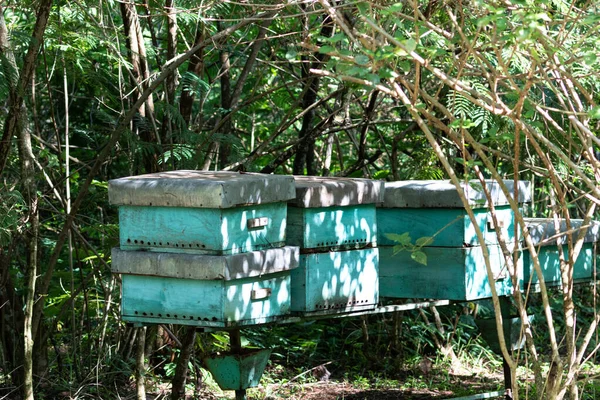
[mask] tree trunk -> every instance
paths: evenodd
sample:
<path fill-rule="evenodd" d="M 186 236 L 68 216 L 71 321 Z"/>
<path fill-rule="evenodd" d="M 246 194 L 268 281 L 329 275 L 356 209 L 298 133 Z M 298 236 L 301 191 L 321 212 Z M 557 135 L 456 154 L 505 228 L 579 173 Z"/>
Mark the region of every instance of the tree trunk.
<path fill-rule="evenodd" d="M 303 117 L 302 122 L 302 126 L 299 133 L 300 142 L 294 159 L 293 170 L 293 175 L 304 175 L 306 169 L 306 175 L 317 175 L 317 171 L 314 156 L 314 140 L 310 139 L 313 126 L 313 122 L 315 115 L 315 109 L 311 108 Z M 321 53 L 315 53 L 313 56 L 315 60 L 310 64 L 305 57 L 302 66 L 302 77 L 305 84 L 302 105 L 303 110 L 309 109 L 316 101 L 320 82 L 319 77 L 309 72 L 312 68 L 320 68 L 322 63 L 325 61 L 326 55 Z M 320 34 L 323 37 L 330 37 L 333 32 L 333 21 L 328 14 L 324 18 Z"/>
<path fill-rule="evenodd" d="M 186 327 L 185 337 L 183 338 L 182 347 L 177 363 L 175 374 L 172 381 L 172 385 L 171 400 L 177 400 L 181 398 L 185 398 L 185 386 L 189 361 L 193 353 L 196 335 L 196 331 L 195 327 Z"/>
<path fill-rule="evenodd" d="M 147 60 L 145 45 L 137 11 L 134 3 L 123 1 L 120 5 L 131 65 L 132 65 L 131 75 L 131 82 L 136 89 L 132 101 L 136 102 L 137 100 L 148 87 L 150 75 Z M 139 114 L 142 119 L 147 119 L 145 124 L 134 123 L 134 130 L 138 133 L 141 140 L 149 144 L 154 144 L 159 141 L 156 131 L 156 124 L 154 118 L 154 104 L 151 96 L 148 96 L 145 102 L 138 109 Z M 143 162 L 145 168 L 145 172 L 149 173 L 158 171 L 158 166 L 157 162 L 158 158 L 156 152 L 145 152 Z"/>
<path fill-rule="evenodd" d="M 161 138 L 160 140 L 164 147 L 163 150 L 167 149 L 167 143 L 172 151 L 173 135 L 173 123 L 171 122 L 173 119 L 172 111 L 175 101 L 175 93 L 178 82 L 178 75 L 176 71 L 166 79 L 166 97 L 169 108 L 163 112 L 163 118 L 161 126 Z M 177 51 L 177 29 L 178 31 L 177 19 L 174 6 L 174 0 L 165 0 L 165 10 L 167 17 L 167 23 L 168 27 L 167 34 L 167 59 L 170 60 L 175 58 Z"/>
<path fill-rule="evenodd" d="M 196 94 L 192 85 L 185 84 L 182 91 L 179 105 L 181 114 L 184 120 L 189 126 L 192 121 L 192 110 Z M 188 73 L 192 74 L 198 77 L 202 77 L 204 68 L 203 57 L 203 52 L 204 48 L 200 47 L 196 53 L 191 57 L 188 66 Z M 204 41 L 204 34 L 203 25 L 199 25 L 197 29 L 194 45 L 195 47 Z"/>
<path fill-rule="evenodd" d="M 19 130 L 19 153 L 21 164 L 21 177 L 24 188 L 23 192 L 29 209 L 29 231 L 27 232 L 26 239 L 28 250 L 28 266 L 26 296 L 25 304 L 24 337 L 24 358 L 23 362 L 24 374 L 23 397 L 27 400 L 33 400 L 34 387 L 33 376 L 34 339 L 33 330 L 33 311 L 35 300 L 36 283 L 38 271 L 38 261 L 37 257 L 38 251 L 39 222 L 37 188 L 35 179 L 34 160 L 34 156 L 32 150 L 30 132 L 28 126 L 21 126 Z"/>
<path fill-rule="evenodd" d="M 23 344 L 24 312 L 23 314 L 24 306 L 21 300 L 21 296 L 17 295 L 9 270 L 12 252 L 10 246 L 4 249 L 0 249 L 0 304 L 3 305 L 0 309 L 0 335 L 2 339 L 2 350 L 5 360 L 8 365 L 6 371 L 11 371 L 11 378 L 12 382 L 15 387 L 22 387 L 24 380 L 24 374 L 22 369 L 24 350 Z"/>
<path fill-rule="evenodd" d="M 10 150 L 13 136 L 19 136 L 19 131 L 21 124 L 22 113 L 24 112 L 24 97 L 27 89 L 30 85 L 39 52 L 43 39 L 51 9 L 52 4 L 52 0 L 42 0 L 39 4 L 36 16 L 36 21 L 26 56 L 20 73 L 18 72 L 13 54 L 8 39 L 8 33 L 4 21 L 3 8 L 0 3 L 0 55 L 4 55 L 7 61 L 1 66 L 10 72 L 4 76 L 9 76 L 9 111 L 4 126 L 3 136 L 0 140 L 0 175 L 2 175 Z"/>
<path fill-rule="evenodd" d="M 136 384 L 137 400 L 146 400 L 145 381 L 146 370 L 145 363 L 145 349 L 146 327 L 137 328 L 137 335 L 136 358 Z"/>

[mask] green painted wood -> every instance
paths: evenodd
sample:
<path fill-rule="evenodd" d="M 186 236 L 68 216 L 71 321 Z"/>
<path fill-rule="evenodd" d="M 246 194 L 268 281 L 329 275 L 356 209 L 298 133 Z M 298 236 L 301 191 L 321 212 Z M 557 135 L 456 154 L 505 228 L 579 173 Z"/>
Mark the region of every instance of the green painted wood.
<path fill-rule="evenodd" d="M 120 228 L 120 249 L 125 250 L 145 250 L 167 252 L 185 252 L 216 255 L 234 254 L 283 246 L 285 241 L 287 207 L 284 202 L 223 209 L 164 207 L 121 206 L 119 210 Z M 267 225 L 253 228 L 248 228 L 248 221 L 262 219 Z"/>
<path fill-rule="evenodd" d="M 359 309 L 373 308 L 377 305 L 379 297 L 378 268 L 378 248 L 321 253 L 305 254 L 300 256 L 300 263 L 299 267 L 291 271 L 291 290 L 292 294 L 291 305 L 292 311 L 305 314 L 316 313 L 334 313 L 347 312 Z"/>
<path fill-rule="evenodd" d="M 222 390 L 243 390 L 249 388 L 258 386 L 260 380 L 271 353 L 270 349 L 249 350 L 239 354 L 229 354 L 231 353 L 209 355 L 203 359 L 204 363 Z"/>
<path fill-rule="evenodd" d="M 284 271 L 279 273 L 244 279 L 227 281 L 219 280 L 199 280 L 123 274 L 122 279 L 122 317 L 124 321 L 192 325 L 199 326 L 222 327 L 259 324 L 271 321 L 290 312 L 290 271 Z"/>
<path fill-rule="evenodd" d="M 555 244 L 537 248 L 538 258 L 545 282 L 547 286 L 562 286 L 560 261 L 559 257 L 558 246 Z M 573 280 L 579 282 L 588 282 L 593 280 L 597 277 L 594 271 L 594 243 L 584 243 L 580 253 L 573 267 Z M 531 284 L 531 289 L 535 291 L 539 291 L 539 278 L 535 272 L 530 252 L 527 250 L 523 250 L 523 282 L 524 288 Z M 569 257 L 568 245 L 564 245 L 563 250 L 565 257 Z"/>
<path fill-rule="evenodd" d="M 443 299 L 466 301 L 492 297 L 481 247 L 443 248 L 445 247 L 426 247 L 421 249 L 427 256 L 427 265 L 423 265 L 416 262 L 411 258 L 411 253 L 407 251 L 402 251 L 395 254 L 392 246 L 379 247 L 380 255 L 379 269 L 380 273 L 380 296 L 392 298 Z M 499 246 L 488 246 L 492 267 L 496 280 L 496 290 L 500 296 L 512 294 L 512 285 L 505 269 L 502 255 Z"/>
<path fill-rule="evenodd" d="M 523 348 L 525 344 L 525 336 L 521 330 L 522 326 L 521 318 L 517 317 L 510 318 L 503 318 L 503 332 L 509 351 L 515 351 Z M 497 325 L 495 319 L 476 319 L 475 322 L 481 333 L 481 335 L 488 344 L 491 350 L 498 354 L 501 354 L 501 348 L 498 337 Z M 528 317 L 530 324 L 533 320 L 534 316 L 530 315 Z"/>
<path fill-rule="evenodd" d="M 287 244 L 298 246 L 305 249 L 340 249 L 363 248 L 368 245 L 375 246 L 377 241 L 376 208 L 374 204 L 334 207 L 302 208 L 292 206 L 288 206 L 287 233 Z"/>
<path fill-rule="evenodd" d="M 378 236 L 377 241 L 379 246 L 392 246 L 398 244 L 385 235 L 389 233 L 398 234 L 409 233 L 414 243 L 418 238 L 435 236 L 430 246 L 435 247 L 462 247 L 466 245 L 479 246 L 475 228 L 465 210 L 460 208 L 377 208 L 377 228 Z M 489 210 L 480 208 L 474 210 L 478 225 L 484 234 L 486 244 L 498 244 L 498 239 Z M 509 206 L 496 207 L 496 213 L 500 221 L 503 221 L 503 233 L 510 242 L 514 241 L 514 215 Z"/>

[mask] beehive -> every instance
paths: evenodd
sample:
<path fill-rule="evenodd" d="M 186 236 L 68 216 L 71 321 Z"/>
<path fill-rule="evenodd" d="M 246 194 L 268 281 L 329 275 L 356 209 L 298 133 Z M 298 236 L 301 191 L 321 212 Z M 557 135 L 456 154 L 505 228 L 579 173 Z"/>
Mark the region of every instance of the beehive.
<path fill-rule="evenodd" d="M 173 171 L 123 178 L 109 181 L 109 199 L 111 204 L 119 206 L 120 236 L 120 249 L 125 250 L 146 250 L 151 251 L 223 255 L 280 247 L 285 244 L 287 200 L 294 198 L 294 179 L 290 176 L 264 175 L 251 173 L 191 171 Z"/>
<path fill-rule="evenodd" d="M 584 226 L 582 219 L 570 219 L 570 229 L 567 229 L 566 220 L 559 220 L 559 230 L 557 231 L 554 220 L 545 218 L 529 218 L 525 220 L 533 244 L 534 244 L 544 280 L 547 286 L 561 286 L 561 264 L 557 238 L 562 238 L 562 250 L 566 259 L 570 258 L 568 242 L 570 236 L 573 244 Z M 588 282 L 596 279 L 595 263 L 596 251 L 596 244 L 600 239 L 600 223 L 596 221 L 591 221 L 587 228 L 582 249 L 573 264 L 573 282 Z M 539 278 L 535 272 L 531 255 L 528 249 L 524 247 L 523 254 L 523 278 L 524 288 L 529 287 L 535 291 L 539 290 Z"/>
<path fill-rule="evenodd" d="M 454 185 L 448 181 L 403 181 L 386 183 L 383 205 L 377 210 L 378 240 L 380 252 L 380 296 L 395 298 L 425 298 L 459 300 L 473 300 L 492 296 L 482 249 L 476 235 L 476 229 L 469 217 Z M 494 280 L 499 295 L 511 294 L 512 288 L 499 245 L 494 222 L 489 211 L 489 204 L 482 186 L 479 182 L 470 182 L 462 185 L 463 192 L 474 212 L 477 224 L 482 231 L 489 251 Z M 487 181 L 486 186 L 491 194 L 499 226 L 508 243 L 515 243 L 514 214 L 498 183 L 494 181 Z M 407 235 L 411 237 L 412 251 L 394 252 L 399 236 Z M 520 181 L 518 185 L 519 193 L 518 203 L 530 202 L 529 182 Z M 426 266 L 419 262 L 419 258 L 412 255 L 416 250 L 426 255 Z M 514 189 L 514 181 L 505 181 L 511 194 Z"/>
<path fill-rule="evenodd" d="M 300 250 L 296 247 L 287 247 L 221 256 L 196 254 L 125 251 L 115 248 L 112 253 L 112 266 L 113 272 L 122 274 L 122 318 L 127 322 L 181 324 L 208 327 L 224 327 L 260 324 L 274 320 L 290 313 L 290 271 L 298 266 Z"/>
<path fill-rule="evenodd" d="M 109 200 L 119 207 L 120 231 L 120 248 L 113 250 L 112 270 L 122 275 L 122 318 L 127 321 L 141 323 L 171 323 L 210 327 L 222 327 L 261 324 L 290 313 L 290 271 L 299 265 L 299 248 L 285 245 L 287 201 L 295 196 L 293 177 L 227 172 L 173 171 L 113 180 L 109 182 Z"/>
<path fill-rule="evenodd" d="M 378 302 L 378 262 L 376 212 L 376 203 L 381 201 L 383 182 L 363 179 L 304 177 L 295 177 L 296 187 L 296 197 L 288 203 L 288 244 L 300 246 L 301 251 L 299 267 L 292 271 L 292 311 L 303 314 L 320 313 L 338 313 L 361 309 L 374 308 Z"/>

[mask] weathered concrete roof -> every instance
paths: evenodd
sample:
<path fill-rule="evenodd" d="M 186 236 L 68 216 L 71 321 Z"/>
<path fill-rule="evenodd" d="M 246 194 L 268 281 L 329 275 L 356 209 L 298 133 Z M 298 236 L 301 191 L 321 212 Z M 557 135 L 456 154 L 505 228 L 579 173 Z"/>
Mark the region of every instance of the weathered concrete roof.
<path fill-rule="evenodd" d="M 109 181 L 109 200 L 111 204 L 120 205 L 189 207 L 212 208 L 228 208 L 243 205 L 286 201 L 295 197 L 293 176 L 259 174 L 255 173 L 243 173 L 224 171 L 203 171 L 181 170 L 121 178 Z"/>
<path fill-rule="evenodd" d="M 352 178 L 318 177 L 308 176 L 294 176 L 296 187 L 296 192 L 295 199 L 291 200 L 288 204 L 306 208 L 340 206 L 380 203 L 383 199 L 384 182 L 375 180 Z"/>
<path fill-rule="evenodd" d="M 577 239 L 580 230 L 584 228 L 582 219 L 570 219 L 571 224 L 569 233 L 567 233 L 567 225 L 564 219 L 560 220 L 560 227 L 558 233 L 555 227 L 553 218 L 526 218 L 525 222 L 534 245 L 555 245 L 557 242 L 557 237 L 563 235 L 563 242 L 564 244 L 568 238 L 564 236 L 569 234 L 572 235 L 573 241 Z M 584 242 L 596 242 L 600 240 L 600 221 L 590 221 L 586 234 L 584 238 Z"/>
<path fill-rule="evenodd" d="M 158 276 L 187 279 L 210 280 L 232 280 L 259 276 L 293 269 L 297 267 L 299 262 L 299 247 L 285 246 L 286 247 L 223 256 L 137 251 L 123 251 L 117 248 L 112 248 L 112 271 L 115 273 Z"/>
<path fill-rule="evenodd" d="M 406 181 L 385 182 L 383 207 L 390 208 L 464 208 L 455 186 L 449 180 L 412 180 Z M 488 207 L 488 202 L 480 182 L 475 180 L 461 185 L 470 205 L 476 207 Z M 497 181 L 487 180 L 486 185 L 496 206 L 509 204 Z M 518 203 L 531 202 L 530 181 L 518 181 L 519 196 Z M 514 192 L 514 181 L 510 180 L 503 181 L 510 192 Z"/>

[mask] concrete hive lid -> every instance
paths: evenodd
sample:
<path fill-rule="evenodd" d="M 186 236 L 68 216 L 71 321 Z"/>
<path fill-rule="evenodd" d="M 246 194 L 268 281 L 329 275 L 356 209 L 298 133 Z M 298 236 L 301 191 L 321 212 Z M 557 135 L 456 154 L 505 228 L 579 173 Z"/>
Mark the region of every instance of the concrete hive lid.
<path fill-rule="evenodd" d="M 294 176 L 296 188 L 295 198 L 288 203 L 298 207 L 309 208 L 340 206 L 380 203 L 383 199 L 384 182 L 376 180 L 353 178 L 318 177 L 310 176 Z"/>
<path fill-rule="evenodd" d="M 570 230 L 567 230 L 566 220 L 561 219 L 558 233 L 552 218 L 524 218 L 525 222 L 531 238 L 534 245 L 556 245 L 558 236 L 562 234 L 563 236 L 568 234 L 573 235 L 573 241 L 577 239 L 580 230 L 584 228 L 583 219 L 570 219 Z M 587 231 L 583 241 L 587 243 L 600 241 L 600 221 L 591 221 L 587 226 Z M 563 237 L 565 240 L 569 238 Z"/>
<path fill-rule="evenodd" d="M 175 171 L 156 173 L 122 178 L 109 181 L 109 203 L 117 205 L 156 206 L 210 208 L 229 208 L 243 205 L 258 204 L 286 201 L 294 198 L 294 180 L 292 176 L 260 174 L 256 173 L 242 173 L 226 171 L 206 171 L 181 170 Z"/>
<path fill-rule="evenodd" d="M 449 180 L 410 180 L 406 181 L 385 182 L 383 207 L 388 208 L 465 208 L 454 185 Z M 467 183 L 462 182 L 462 188 L 470 205 L 474 207 L 488 207 L 488 202 L 480 181 L 471 181 Z M 495 206 L 509 205 L 508 199 L 502 191 L 497 181 L 487 180 L 486 185 L 491 194 Z M 518 181 L 519 197 L 517 202 L 522 203 L 531 202 L 530 181 Z M 511 194 L 514 190 L 514 180 L 504 180 L 505 185 Z"/>
<path fill-rule="evenodd" d="M 255 277 L 295 269 L 299 264 L 299 247 L 285 246 L 286 247 L 222 256 L 218 256 L 194 254 L 135 251 L 124 251 L 117 248 L 112 248 L 112 263 L 111 268 L 113 273 L 154 276 L 187 279 L 210 280 L 231 280 Z"/>

